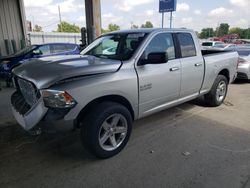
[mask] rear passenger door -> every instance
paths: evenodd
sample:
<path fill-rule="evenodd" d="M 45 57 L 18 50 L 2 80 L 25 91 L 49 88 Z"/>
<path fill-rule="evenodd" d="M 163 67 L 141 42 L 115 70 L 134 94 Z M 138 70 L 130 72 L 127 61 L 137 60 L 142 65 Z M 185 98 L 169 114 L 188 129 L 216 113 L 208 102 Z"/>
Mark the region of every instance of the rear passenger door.
<path fill-rule="evenodd" d="M 204 72 L 204 61 L 202 57 L 200 52 L 198 53 L 196 46 L 194 42 L 193 37 L 190 33 L 177 33 L 177 40 L 178 40 L 181 59 L 181 67 L 182 71 L 181 78 L 181 83 L 180 98 L 187 97 L 192 97 L 198 95 L 199 91 L 200 91 L 203 80 Z"/>

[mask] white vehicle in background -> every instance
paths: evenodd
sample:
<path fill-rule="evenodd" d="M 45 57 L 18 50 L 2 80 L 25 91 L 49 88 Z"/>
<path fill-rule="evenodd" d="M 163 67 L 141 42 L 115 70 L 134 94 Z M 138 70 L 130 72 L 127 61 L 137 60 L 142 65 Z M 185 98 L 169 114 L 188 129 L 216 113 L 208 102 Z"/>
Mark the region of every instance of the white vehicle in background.
<path fill-rule="evenodd" d="M 240 79 L 245 79 L 250 80 L 250 48 L 238 48 L 236 51 L 238 52 L 239 56 L 238 69 L 237 78 Z"/>
<path fill-rule="evenodd" d="M 237 47 L 237 45 L 235 44 L 227 44 L 224 46 L 224 50 L 231 50 L 235 51 Z"/>
<path fill-rule="evenodd" d="M 218 41 L 205 41 L 201 43 L 201 46 L 207 48 L 211 48 L 215 46 L 224 45 L 225 45 L 225 43 Z"/>

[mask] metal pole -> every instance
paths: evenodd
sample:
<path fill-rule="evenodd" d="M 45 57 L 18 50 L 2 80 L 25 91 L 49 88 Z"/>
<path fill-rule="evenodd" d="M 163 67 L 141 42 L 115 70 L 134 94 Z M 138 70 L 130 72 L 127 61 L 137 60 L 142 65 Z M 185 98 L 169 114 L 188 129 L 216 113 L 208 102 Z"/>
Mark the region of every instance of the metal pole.
<path fill-rule="evenodd" d="M 101 7 L 100 0 L 85 0 L 85 7 L 86 19 L 87 39 L 89 45 L 96 37 L 97 37 L 101 35 Z"/>
<path fill-rule="evenodd" d="M 172 10 L 170 13 L 170 28 L 172 28 Z"/>
<path fill-rule="evenodd" d="M 162 29 L 164 26 L 164 12 L 162 12 Z"/>
<path fill-rule="evenodd" d="M 60 6 L 58 6 L 59 17 L 60 25 L 60 32 L 62 32 L 62 22 L 61 17 Z"/>

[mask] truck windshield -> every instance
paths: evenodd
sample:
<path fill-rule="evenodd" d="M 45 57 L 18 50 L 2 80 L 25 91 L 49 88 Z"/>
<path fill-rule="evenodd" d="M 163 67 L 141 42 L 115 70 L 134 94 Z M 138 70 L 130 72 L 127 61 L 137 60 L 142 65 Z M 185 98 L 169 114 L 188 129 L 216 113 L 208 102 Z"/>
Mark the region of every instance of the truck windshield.
<path fill-rule="evenodd" d="M 117 60 L 127 60 L 131 58 L 136 50 L 147 35 L 146 33 L 120 33 L 118 34 L 109 34 L 101 37 L 97 39 L 81 52 L 82 55 L 91 55 L 96 57 L 112 59 Z"/>

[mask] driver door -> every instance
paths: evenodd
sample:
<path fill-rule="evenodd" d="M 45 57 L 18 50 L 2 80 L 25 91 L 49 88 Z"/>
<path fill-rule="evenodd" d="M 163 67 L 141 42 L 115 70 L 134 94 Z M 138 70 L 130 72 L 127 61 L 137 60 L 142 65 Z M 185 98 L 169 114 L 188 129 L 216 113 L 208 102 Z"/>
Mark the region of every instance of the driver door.
<path fill-rule="evenodd" d="M 137 65 L 136 68 L 138 74 L 139 86 L 139 116 L 142 117 L 164 109 L 170 105 L 172 101 L 177 100 L 180 94 L 181 70 L 180 60 L 176 59 L 176 55 L 174 45 L 173 38 L 171 33 L 161 33 L 154 36 L 149 43 L 144 51 L 142 56 L 147 57 L 148 53 L 159 52 L 167 52 L 168 56 L 168 62 L 161 64 L 155 64 Z"/>

